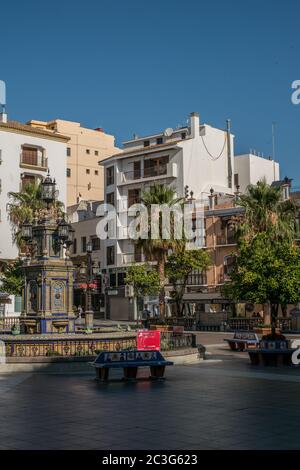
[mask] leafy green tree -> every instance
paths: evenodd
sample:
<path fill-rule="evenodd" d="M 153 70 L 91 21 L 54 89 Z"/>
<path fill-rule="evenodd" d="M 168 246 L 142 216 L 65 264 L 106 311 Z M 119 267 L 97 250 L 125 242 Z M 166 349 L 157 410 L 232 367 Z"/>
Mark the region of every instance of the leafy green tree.
<path fill-rule="evenodd" d="M 165 282 L 166 284 L 165 268 L 168 252 L 170 249 L 175 250 L 183 246 L 183 239 L 176 239 L 174 235 L 174 221 L 171 217 L 170 224 L 170 238 L 167 239 L 163 238 L 162 223 L 162 217 L 160 213 L 158 222 L 158 238 L 155 239 L 151 238 L 151 221 L 150 217 L 151 213 L 151 206 L 156 204 L 159 205 L 166 205 L 171 209 L 176 205 L 183 203 L 183 198 L 177 198 L 174 189 L 167 186 L 158 185 L 154 185 L 149 191 L 145 191 L 142 195 L 141 202 L 145 205 L 148 210 L 149 217 L 148 228 L 148 239 L 137 239 L 137 245 L 142 249 L 148 260 L 153 260 L 157 261 L 157 269 L 159 276 L 160 283 L 159 298 L 159 307 L 161 317 L 164 317 L 165 307 Z"/>
<path fill-rule="evenodd" d="M 262 232 L 257 234 L 252 240 L 241 242 L 239 246 L 239 252 L 236 259 L 236 263 L 231 274 L 231 281 L 223 286 L 223 292 L 226 297 L 235 301 L 240 301 L 265 304 L 270 302 L 271 310 L 272 337 L 275 335 L 276 321 L 278 314 L 279 306 L 298 302 L 300 298 L 300 254 L 299 247 L 288 239 L 284 241 L 271 239 L 267 232 Z"/>
<path fill-rule="evenodd" d="M 22 295 L 22 289 L 24 285 L 23 260 L 18 259 L 11 262 L 7 262 L 3 267 L 0 275 L 1 289 L 6 292 L 12 295 Z"/>
<path fill-rule="evenodd" d="M 176 304 L 177 314 L 178 316 L 182 315 L 184 307 L 182 300 L 185 292 L 189 276 L 195 271 L 205 271 L 209 268 L 211 261 L 209 254 L 205 250 L 199 249 L 194 249 L 192 250 L 181 250 L 173 253 L 168 257 L 166 267 L 166 274 L 173 288 L 172 296 Z"/>
<path fill-rule="evenodd" d="M 160 288 L 160 284 L 158 272 L 151 265 L 144 263 L 130 266 L 127 271 L 125 279 L 126 283 L 133 286 L 134 296 L 133 303 L 134 301 L 134 309 L 137 315 L 137 302 L 139 298 L 144 298 L 145 296 L 158 294 Z"/>
<path fill-rule="evenodd" d="M 135 297 L 143 297 L 147 295 L 154 295 L 158 293 L 160 288 L 160 283 L 159 279 L 158 272 L 151 267 L 150 265 L 145 263 L 146 264 L 139 264 L 130 266 L 127 271 L 126 275 L 125 282 L 133 286 Z"/>

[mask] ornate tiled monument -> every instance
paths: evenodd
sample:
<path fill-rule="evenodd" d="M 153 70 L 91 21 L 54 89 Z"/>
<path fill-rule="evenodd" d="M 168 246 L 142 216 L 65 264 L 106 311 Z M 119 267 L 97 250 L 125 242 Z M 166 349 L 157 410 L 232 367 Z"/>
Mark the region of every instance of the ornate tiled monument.
<path fill-rule="evenodd" d="M 21 330 L 25 333 L 44 333 L 48 334 L 55 333 L 71 333 L 75 331 L 75 318 L 73 310 L 73 288 L 74 268 L 68 251 L 73 242 L 74 232 L 70 224 L 66 222 L 55 200 L 56 196 L 55 180 L 50 179 L 49 173 L 41 184 L 43 207 L 35 213 L 32 223 L 24 223 L 21 229 L 21 236 L 28 248 L 27 263 L 24 270 L 23 310 L 20 318 Z"/>

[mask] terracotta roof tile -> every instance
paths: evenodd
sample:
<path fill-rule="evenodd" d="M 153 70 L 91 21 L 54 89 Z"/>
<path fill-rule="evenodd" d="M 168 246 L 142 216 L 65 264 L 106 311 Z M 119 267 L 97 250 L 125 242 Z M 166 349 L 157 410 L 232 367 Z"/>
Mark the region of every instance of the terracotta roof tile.
<path fill-rule="evenodd" d="M 70 138 L 64 135 L 50 131 L 42 129 L 18 122 L 18 121 L 11 120 L 6 123 L 0 122 L 0 130 L 3 129 L 10 129 L 26 133 L 35 134 L 36 134 L 50 138 L 60 139 L 66 141 L 68 141 Z"/>

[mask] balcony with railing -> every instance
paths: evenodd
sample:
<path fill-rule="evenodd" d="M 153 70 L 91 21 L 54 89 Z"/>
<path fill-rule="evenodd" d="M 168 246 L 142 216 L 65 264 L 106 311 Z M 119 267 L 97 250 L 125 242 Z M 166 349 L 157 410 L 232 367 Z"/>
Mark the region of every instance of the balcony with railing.
<path fill-rule="evenodd" d="M 236 243 L 235 239 L 233 234 L 224 234 L 220 235 L 217 235 L 216 238 L 216 245 L 218 246 L 222 246 L 235 245 Z"/>
<path fill-rule="evenodd" d="M 35 148 L 23 147 L 20 157 L 20 166 L 26 168 L 34 168 L 43 170 L 47 170 L 48 164 L 47 158 L 45 157 L 43 152 L 41 149 Z"/>
<path fill-rule="evenodd" d="M 177 177 L 177 163 L 170 162 L 157 165 L 150 166 L 143 168 L 136 169 L 129 171 L 120 172 L 118 175 L 118 185 L 124 185 L 152 179 L 175 178 Z"/>
<path fill-rule="evenodd" d="M 139 263 L 143 262 L 143 258 L 142 253 L 138 252 L 136 253 L 123 253 L 122 256 L 122 264 L 128 264 Z"/>
<path fill-rule="evenodd" d="M 202 272 L 194 272 L 188 276 L 187 285 L 188 286 L 203 286 L 207 285 L 207 274 Z"/>

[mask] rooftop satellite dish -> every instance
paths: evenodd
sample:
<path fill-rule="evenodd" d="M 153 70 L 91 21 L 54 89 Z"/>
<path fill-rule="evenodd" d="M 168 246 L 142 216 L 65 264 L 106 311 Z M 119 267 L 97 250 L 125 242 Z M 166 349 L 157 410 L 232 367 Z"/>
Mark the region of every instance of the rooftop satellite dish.
<path fill-rule="evenodd" d="M 173 129 L 171 128 L 166 128 L 164 132 L 164 136 L 169 137 L 173 134 Z"/>

